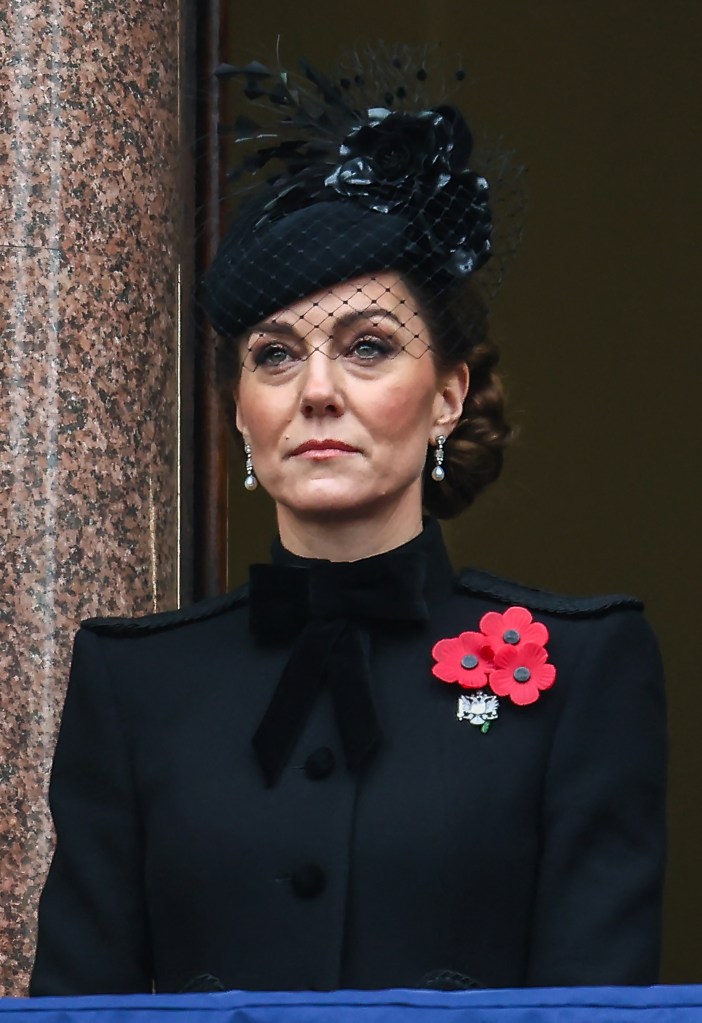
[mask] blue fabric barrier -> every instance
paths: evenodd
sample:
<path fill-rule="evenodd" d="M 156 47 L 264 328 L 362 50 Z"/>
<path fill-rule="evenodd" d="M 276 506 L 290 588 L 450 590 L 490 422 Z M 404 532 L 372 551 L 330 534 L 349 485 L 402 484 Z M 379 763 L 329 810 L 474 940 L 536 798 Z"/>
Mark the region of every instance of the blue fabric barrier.
<path fill-rule="evenodd" d="M 435 1023 L 625 1023 L 702 1023 L 702 985 L 629 988 L 593 988 L 496 990 L 453 992 L 411 990 L 312 992 L 230 992 L 213 994 L 100 996 L 24 999 L 0 998 L 1 1023 Z"/>

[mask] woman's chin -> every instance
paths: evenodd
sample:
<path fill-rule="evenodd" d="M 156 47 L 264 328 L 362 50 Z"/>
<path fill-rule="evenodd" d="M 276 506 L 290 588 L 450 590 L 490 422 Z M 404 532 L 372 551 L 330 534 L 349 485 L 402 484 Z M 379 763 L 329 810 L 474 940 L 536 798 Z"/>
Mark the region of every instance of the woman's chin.
<path fill-rule="evenodd" d="M 316 519 L 331 519 L 346 520 L 354 518 L 367 519 L 380 512 L 391 499 L 388 494 L 369 494 L 348 485 L 339 486 L 337 482 L 333 485 L 325 481 L 324 485 L 306 488 L 304 492 L 293 496 L 287 495 L 285 500 L 276 503 L 283 506 L 287 515 L 307 520 Z"/>
<path fill-rule="evenodd" d="M 365 518 L 372 513 L 372 506 L 357 498 L 347 497 L 340 495 L 329 495 L 321 499 L 303 501 L 292 503 L 286 502 L 286 509 L 288 514 L 305 520 L 318 519 L 328 520 L 333 519 Z"/>

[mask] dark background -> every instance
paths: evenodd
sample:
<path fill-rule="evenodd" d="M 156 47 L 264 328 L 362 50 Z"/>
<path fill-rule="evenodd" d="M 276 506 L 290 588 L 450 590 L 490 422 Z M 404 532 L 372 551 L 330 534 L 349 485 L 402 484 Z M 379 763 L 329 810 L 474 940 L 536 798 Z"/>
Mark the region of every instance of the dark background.
<path fill-rule="evenodd" d="M 529 199 L 523 244 L 494 305 L 493 332 L 501 346 L 512 414 L 521 431 L 501 481 L 445 530 L 456 564 L 472 564 L 536 585 L 574 593 L 625 591 L 644 597 L 667 663 L 671 744 L 670 849 L 663 980 L 669 983 L 702 981 L 699 929 L 702 910 L 700 783 L 702 779 L 700 669 L 700 401 L 700 254 L 702 139 L 700 125 L 702 6 L 689 0 L 598 0 L 592 4 L 574 0 L 493 0 L 492 4 L 434 0 L 410 7 L 398 0 L 325 5 L 277 0 L 266 5 L 226 3 L 222 53 L 234 61 L 270 57 L 280 34 L 282 60 L 290 66 L 301 53 L 325 67 L 345 48 L 378 40 L 439 43 L 439 60 L 451 70 L 462 57 L 470 76 L 460 102 L 475 127 L 515 148 L 529 170 Z M 229 585 L 242 580 L 249 560 L 265 559 L 275 520 L 265 494 L 243 491 L 243 468 L 234 456 L 229 491 Z"/>

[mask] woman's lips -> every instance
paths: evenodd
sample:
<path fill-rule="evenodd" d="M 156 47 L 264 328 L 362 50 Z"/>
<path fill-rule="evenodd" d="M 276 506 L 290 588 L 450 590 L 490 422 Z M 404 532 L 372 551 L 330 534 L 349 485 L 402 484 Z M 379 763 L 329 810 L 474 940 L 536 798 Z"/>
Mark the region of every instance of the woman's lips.
<path fill-rule="evenodd" d="M 329 439 L 320 441 L 316 440 L 307 441 L 300 445 L 291 452 L 291 456 L 302 456 L 314 459 L 322 459 L 352 453 L 358 453 L 358 449 L 350 445 L 338 440 Z"/>

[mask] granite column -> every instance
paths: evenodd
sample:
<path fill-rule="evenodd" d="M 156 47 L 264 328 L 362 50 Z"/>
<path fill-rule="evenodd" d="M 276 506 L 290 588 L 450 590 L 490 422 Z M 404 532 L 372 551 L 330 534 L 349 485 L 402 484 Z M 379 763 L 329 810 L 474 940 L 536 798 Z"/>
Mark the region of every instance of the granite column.
<path fill-rule="evenodd" d="M 183 201 L 179 152 L 182 0 L 5 0 L 0 24 L 0 446 L 0 995 L 24 995 L 33 952 L 36 905 L 51 851 L 52 837 L 46 802 L 48 775 L 69 664 L 72 636 L 81 618 L 95 614 L 134 614 L 174 606 L 178 603 L 179 517 L 179 300 Z"/>

